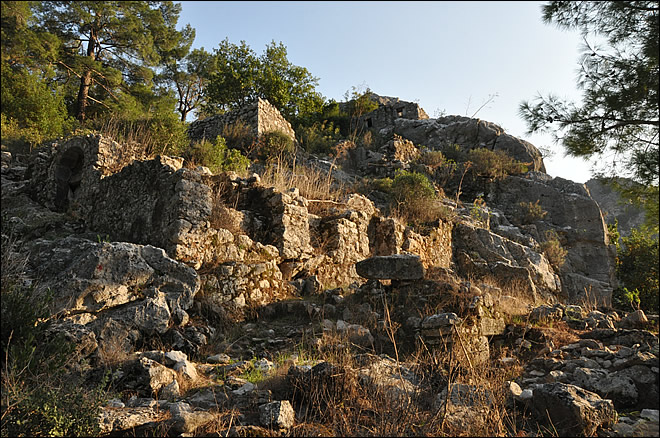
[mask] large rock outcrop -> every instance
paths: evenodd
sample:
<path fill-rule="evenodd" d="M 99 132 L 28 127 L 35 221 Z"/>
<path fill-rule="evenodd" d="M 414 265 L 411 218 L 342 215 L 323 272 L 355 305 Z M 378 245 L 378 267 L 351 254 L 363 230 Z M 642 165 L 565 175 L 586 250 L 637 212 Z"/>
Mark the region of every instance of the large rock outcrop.
<path fill-rule="evenodd" d="M 186 311 L 192 306 L 194 297 L 200 287 L 199 277 L 193 269 L 168 257 L 162 249 L 123 242 L 96 242 L 78 237 L 70 236 L 63 239 L 54 240 L 38 239 L 30 243 L 28 248 L 30 256 L 29 263 L 33 277 L 39 280 L 40 287 L 51 291 L 53 295 L 53 313 L 63 315 L 65 322 L 83 326 L 94 333 L 99 342 L 114 342 L 118 339 L 131 345 L 150 336 L 164 333 L 173 325 L 184 325 L 190 320 Z"/>
<path fill-rule="evenodd" d="M 537 148 L 530 143 L 507 134 L 501 127 L 493 123 L 477 119 L 459 116 L 447 116 L 434 119 L 415 120 L 400 118 L 395 120 L 393 126 L 384 129 L 384 133 L 390 131 L 419 145 L 424 145 L 431 149 L 440 150 L 446 146 L 457 145 L 464 149 L 485 148 L 496 151 L 501 150 L 520 162 L 527 164 L 529 170 L 545 172 L 545 168 L 541 154 Z"/>
<path fill-rule="evenodd" d="M 567 251 L 566 259 L 559 271 L 561 281 L 563 297 L 572 302 L 595 302 L 602 305 L 610 305 L 612 291 L 616 284 L 614 264 L 614 250 L 610 245 L 606 227 L 598 204 L 591 198 L 583 185 L 559 177 L 553 178 L 543 173 L 529 172 L 523 177 L 510 176 L 491 184 L 486 198 L 488 203 L 502 210 L 524 234 L 531 236 L 537 242 L 543 242 L 546 232 L 553 231 L 557 234 L 562 245 Z M 521 203 L 537 203 L 545 213 L 544 217 L 527 223 L 523 223 L 521 211 Z"/>

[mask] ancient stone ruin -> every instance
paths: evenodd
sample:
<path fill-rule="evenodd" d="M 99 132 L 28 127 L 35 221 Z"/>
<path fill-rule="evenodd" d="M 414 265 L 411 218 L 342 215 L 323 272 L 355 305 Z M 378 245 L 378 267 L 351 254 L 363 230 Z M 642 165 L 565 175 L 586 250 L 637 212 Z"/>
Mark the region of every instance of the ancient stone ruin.
<path fill-rule="evenodd" d="M 239 121 L 243 122 L 250 130 L 255 139 L 267 133 L 277 131 L 283 133 L 292 140 L 295 140 L 295 134 L 291 125 L 287 120 L 283 118 L 279 111 L 266 100 L 259 98 L 253 103 L 245 106 L 235 111 L 213 116 L 191 123 L 189 130 L 189 137 L 194 141 L 205 139 L 213 141 L 219 135 L 223 135 L 224 128 L 232 125 Z"/>
<path fill-rule="evenodd" d="M 293 433 L 295 426 L 320 423 L 305 413 L 341 399 L 353 411 L 362 409 L 352 402 L 363 396 L 389 413 L 418 412 L 430 426 L 419 433 L 494 432 L 486 419 L 497 410 L 530 414 L 520 429 L 532 433 L 555 427 L 559 434 L 627 436 L 658 432 L 658 364 L 657 316 L 636 312 L 625 314 L 610 308 L 614 286 L 614 256 L 600 208 L 584 185 L 545 174 L 541 155 L 533 145 L 509 135 L 493 123 L 457 116 L 430 119 L 417 104 L 379 97 L 380 108 L 362 118 L 387 139 L 375 149 L 349 149 L 343 173 L 353 179 L 394 176 L 399 169 L 419 169 L 421 146 L 438 151 L 447 144 L 504 151 L 528 164 L 529 172 L 481 182 L 473 189 L 486 204 L 443 198 L 436 201 L 447 214 L 418 229 L 382 211 L 378 193 L 348 193 L 333 201 L 307 199 L 298 187 L 282 189 L 266 185 L 258 174 L 212 173 L 205 167 L 191 168 L 181 157 L 142 157 L 138 148 L 98 135 L 75 137 L 45 146 L 29 157 L 2 153 L 3 246 L 11 234 L 22 245 L 29 281 L 52 292 L 53 322 L 48 331 L 74 341 L 82 361 L 99 373 L 109 352 L 122 352 L 126 358 L 112 369 L 119 398 L 108 402 L 99 420 L 103 434 L 154 434 L 158 424 L 166 424 L 172 435 L 189 436 L 213 424 L 224 424 L 216 433 L 239 436 Z M 294 139 L 293 129 L 268 102 L 260 100 L 245 109 L 192 123 L 191 139 L 214 138 L 227 125 L 243 119 L 257 136 L 277 129 Z M 553 264 L 541 247 L 547 231 L 557 235 L 566 255 L 563 265 Z M 545 214 L 528 221 L 519 210 L 522 203 L 536 203 Z M 490 370 L 510 377 L 492 387 L 483 380 Z M 280 386 L 267 386 L 253 378 L 256 372 L 265 377 L 277 375 Z M 237 413 L 231 424 L 221 422 L 228 411 Z M 312 209 L 313 203 L 326 203 L 326 209 Z M 304 157 L 310 167 L 321 159 Z"/>
<path fill-rule="evenodd" d="M 367 129 L 372 129 L 379 131 L 382 129 L 386 129 L 394 124 L 397 119 L 425 120 L 429 118 L 425 111 L 416 103 L 402 101 L 396 98 L 373 95 L 373 99 L 379 103 L 379 107 L 373 111 L 360 117 L 360 123 Z"/>

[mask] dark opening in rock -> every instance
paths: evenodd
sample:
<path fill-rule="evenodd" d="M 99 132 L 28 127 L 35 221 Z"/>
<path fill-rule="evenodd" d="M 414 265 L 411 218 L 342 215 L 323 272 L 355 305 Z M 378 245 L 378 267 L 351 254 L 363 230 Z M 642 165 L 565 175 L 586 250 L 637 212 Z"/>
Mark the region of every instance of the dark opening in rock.
<path fill-rule="evenodd" d="M 60 211 L 64 211 L 68 206 L 69 200 L 73 195 L 80 185 L 82 177 L 82 172 L 84 157 L 82 149 L 78 147 L 72 147 L 64 152 L 55 169 L 55 177 L 57 185 L 57 190 L 54 202 L 56 207 Z"/>

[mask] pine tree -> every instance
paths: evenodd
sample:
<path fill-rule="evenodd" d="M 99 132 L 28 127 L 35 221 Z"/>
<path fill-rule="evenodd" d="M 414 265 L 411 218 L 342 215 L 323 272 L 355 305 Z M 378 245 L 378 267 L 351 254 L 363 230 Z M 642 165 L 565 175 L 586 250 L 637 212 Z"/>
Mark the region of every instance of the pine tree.
<path fill-rule="evenodd" d="M 620 190 L 630 201 L 646 208 L 650 224 L 656 228 L 658 223 L 659 131 L 659 1 L 553 1 L 543 6 L 543 21 L 555 24 L 562 29 L 577 29 L 582 33 L 585 43 L 580 61 L 578 85 L 584 92 L 581 105 L 564 101 L 553 95 L 537 97 L 535 103 L 523 102 L 519 111 L 528 124 L 529 132 L 551 132 L 569 155 L 587 158 L 597 158 L 604 171 L 597 172 L 596 176 L 627 176 L 640 183 L 639 190 Z M 597 38 L 606 44 L 601 48 L 592 42 Z"/>
<path fill-rule="evenodd" d="M 163 55 L 177 46 L 183 35 L 175 29 L 181 6 L 170 2 L 116 1 L 53 1 L 41 3 L 37 15 L 41 27 L 59 38 L 63 44 L 56 63 L 62 81 L 68 84 L 76 83 L 75 113 L 77 118 L 82 121 L 89 119 L 91 108 L 90 101 L 98 107 L 109 108 L 108 100 L 118 100 L 118 92 L 125 91 L 136 85 L 151 86 L 154 73 L 153 69 L 163 61 Z"/>

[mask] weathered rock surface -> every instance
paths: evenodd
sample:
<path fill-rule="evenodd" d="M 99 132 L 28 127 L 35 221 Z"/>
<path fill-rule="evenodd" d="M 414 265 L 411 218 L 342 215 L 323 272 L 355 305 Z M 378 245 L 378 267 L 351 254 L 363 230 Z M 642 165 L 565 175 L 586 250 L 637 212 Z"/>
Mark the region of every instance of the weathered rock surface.
<path fill-rule="evenodd" d="M 404 280 L 419 280 L 424 278 L 424 268 L 418 255 L 398 254 L 387 256 L 376 256 L 361 261 L 356 264 L 356 270 L 359 275 L 367 279 L 381 279 Z"/>
<path fill-rule="evenodd" d="M 530 248 L 493 233 L 486 229 L 465 224 L 457 224 L 454 228 L 453 238 L 456 260 L 459 267 L 477 275 L 490 275 L 497 278 L 505 284 L 517 283 L 520 292 L 525 292 L 531 301 L 536 301 L 540 299 L 555 296 L 560 289 L 560 282 L 552 267 L 544 255 L 537 252 Z"/>
<path fill-rule="evenodd" d="M 260 420 L 263 426 L 271 428 L 288 430 L 295 424 L 295 413 L 289 401 L 285 400 L 282 401 L 275 401 L 259 406 Z"/>
<path fill-rule="evenodd" d="M 589 436 L 595 433 L 597 428 L 603 426 L 612 426 L 616 421 L 617 415 L 611 400 L 603 400 L 596 394 L 575 386 L 562 383 L 543 384 L 534 390 L 533 404 L 540 418 L 548 418 L 552 426 L 560 436 Z"/>
<path fill-rule="evenodd" d="M 121 330 L 135 338 L 165 333 L 171 325 L 185 324 L 188 319 L 187 313 L 200 286 L 199 277 L 193 269 L 168 257 L 162 249 L 123 242 L 96 242 L 71 236 L 66 238 L 53 241 L 38 239 L 30 244 L 31 257 L 29 261 L 37 277 L 42 278 L 42 285 L 53 292 L 53 305 L 56 311 L 68 316 L 71 321 L 91 328 L 100 342 L 109 341 L 110 331 L 115 332 L 113 337 L 123 338 Z"/>
<path fill-rule="evenodd" d="M 456 144 L 466 149 L 481 147 L 496 151 L 500 150 L 504 151 L 517 160 L 528 164 L 530 170 L 545 172 L 545 167 L 540 153 L 536 147 L 529 143 L 505 133 L 503 129 L 497 125 L 483 120 L 459 116 L 447 116 L 435 119 L 415 120 L 400 118 L 395 120 L 393 132 L 417 144 L 422 144 L 432 149 L 441 149 L 445 146 Z"/>
<path fill-rule="evenodd" d="M 558 273 L 561 279 L 562 296 L 570 302 L 579 304 L 583 302 L 595 302 L 602 305 L 611 305 L 611 294 L 616 281 L 614 277 L 614 252 L 610 246 L 605 225 L 600 210 L 583 185 L 560 178 L 553 178 L 537 172 L 530 172 L 524 177 L 510 176 L 491 185 L 487 201 L 501 210 L 509 217 L 520 217 L 520 202 L 537 203 L 547 213 L 543 219 L 527 225 L 520 224 L 538 242 L 545 240 L 545 231 L 553 231 L 558 234 L 560 243 L 567 252 L 566 260 Z"/>

